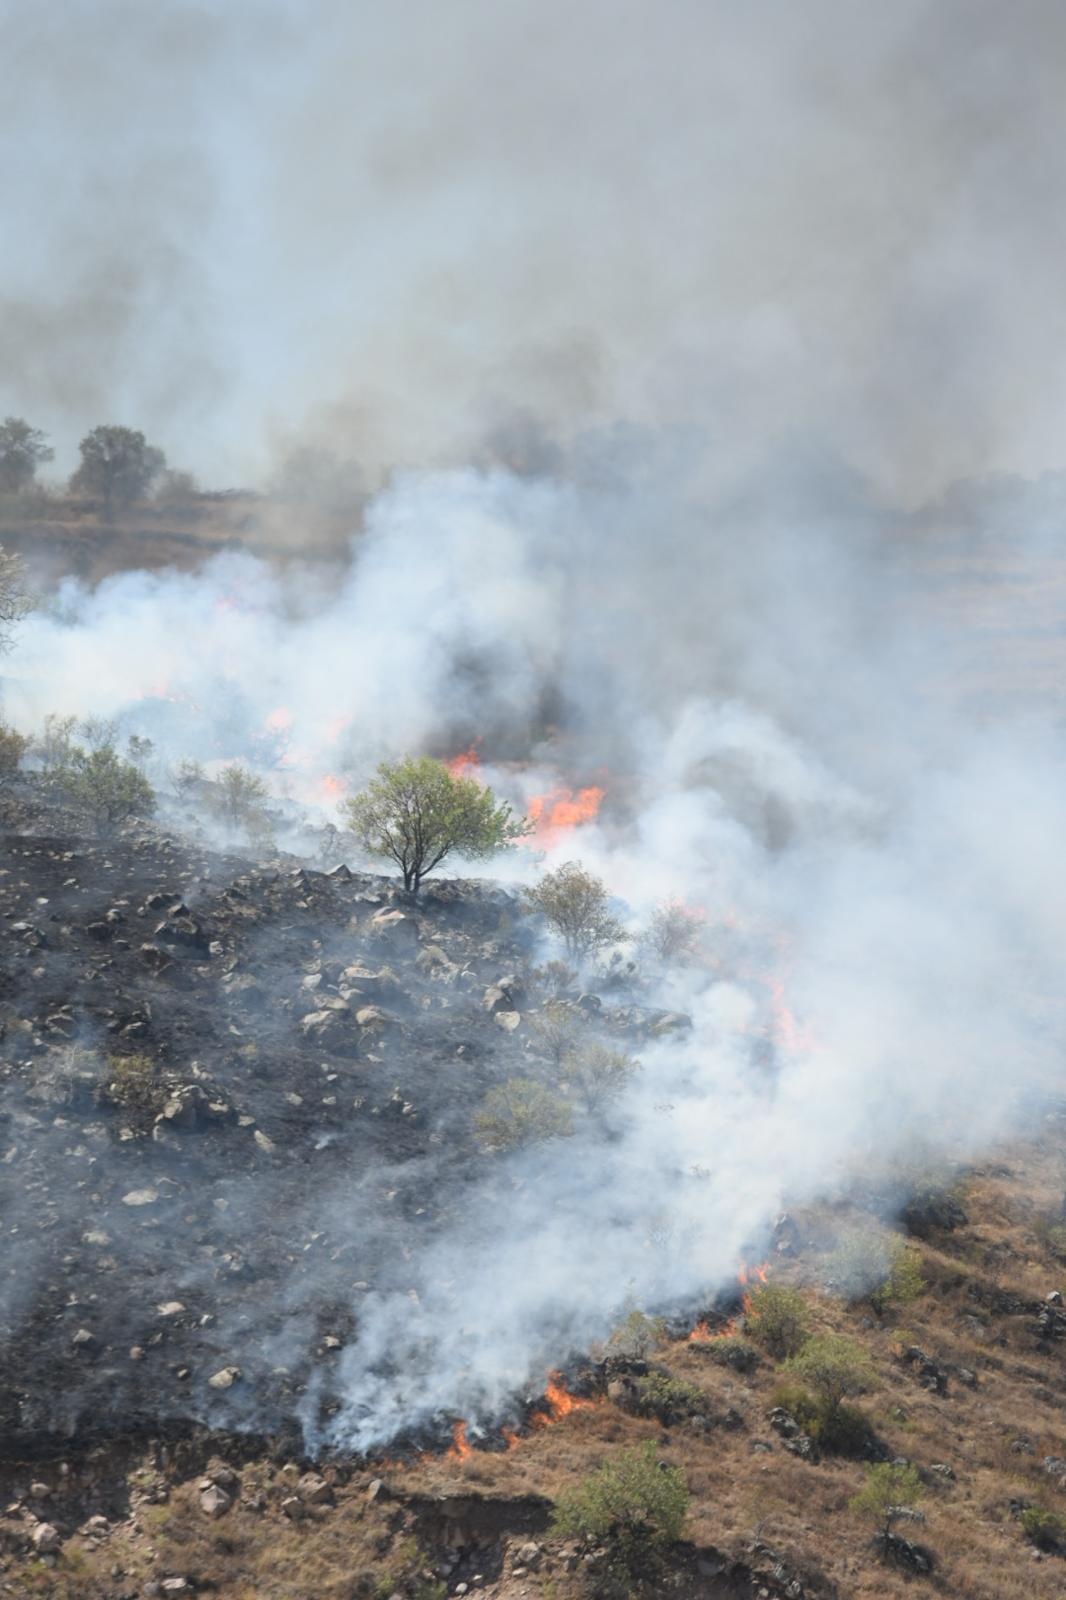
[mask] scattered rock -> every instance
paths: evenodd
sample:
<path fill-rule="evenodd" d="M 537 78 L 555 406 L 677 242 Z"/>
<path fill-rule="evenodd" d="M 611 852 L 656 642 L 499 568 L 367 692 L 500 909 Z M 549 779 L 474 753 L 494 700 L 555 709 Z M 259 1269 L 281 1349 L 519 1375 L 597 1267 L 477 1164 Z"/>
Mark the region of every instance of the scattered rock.
<path fill-rule="evenodd" d="M 40 1522 L 34 1527 L 30 1536 L 34 1549 L 38 1555 L 48 1555 L 55 1554 L 61 1548 L 61 1539 L 58 1529 L 49 1522 Z"/>
<path fill-rule="evenodd" d="M 199 1502 L 201 1511 L 207 1516 L 213 1519 L 219 1518 L 227 1512 L 232 1506 L 232 1496 L 222 1487 L 215 1482 L 201 1492 Z"/>
<path fill-rule="evenodd" d="M 208 1379 L 208 1385 L 217 1390 L 224 1391 L 232 1387 L 242 1375 L 241 1369 L 235 1365 L 228 1365 L 219 1370 Z"/>

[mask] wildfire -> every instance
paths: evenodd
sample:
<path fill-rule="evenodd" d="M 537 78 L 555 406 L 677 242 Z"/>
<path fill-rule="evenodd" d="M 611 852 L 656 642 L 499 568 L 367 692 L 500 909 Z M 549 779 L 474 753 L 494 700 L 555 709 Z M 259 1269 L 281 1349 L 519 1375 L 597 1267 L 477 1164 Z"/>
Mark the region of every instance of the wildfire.
<path fill-rule="evenodd" d="M 762 1284 L 768 1282 L 769 1270 L 769 1264 L 766 1262 L 750 1268 L 742 1262 L 738 1268 L 737 1281 L 742 1289 L 755 1282 Z"/>
<path fill-rule="evenodd" d="M 543 1429 L 561 1420 L 575 1411 L 593 1409 L 599 1403 L 596 1399 L 576 1397 L 566 1389 L 559 1372 L 552 1372 L 549 1377 L 545 1392 L 549 1411 L 536 1413 L 531 1420 L 531 1426 L 537 1429 Z"/>
<path fill-rule="evenodd" d="M 717 1339 L 733 1337 L 736 1332 L 736 1319 L 730 1319 L 718 1328 L 712 1330 L 706 1319 L 701 1319 L 692 1330 L 688 1336 L 689 1342 L 698 1343 L 706 1343 Z"/>
<path fill-rule="evenodd" d="M 445 1454 L 445 1459 L 462 1461 L 472 1457 L 473 1450 L 467 1439 L 467 1423 L 463 1420 L 459 1419 L 454 1422 L 452 1429 L 453 1444 Z"/>
<path fill-rule="evenodd" d="M 323 800 L 334 800 L 340 797 L 346 792 L 347 784 L 345 778 L 332 774 L 327 774 L 321 779 L 320 789 Z"/>
<path fill-rule="evenodd" d="M 712 1329 L 707 1318 L 698 1321 L 687 1337 L 689 1342 L 700 1344 L 734 1336 L 737 1332 L 737 1318 L 731 1318 L 720 1326 Z M 742 1261 L 738 1266 L 736 1281 L 739 1288 L 745 1290 L 757 1284 L 767 1283 L 769 1275 L 769 1262 L 750 1267 Z M 751 1311 L 751 1293 L 745 1293 L 742 1297 L 742 1307 L 745 1314 Z"/>
<path fill-rule="evenodd" d="M 480 739 L 476 739 L 471 744 L 468 749 L 445 761 L 445 765 L 453 777 L 471 776 L 481 766 L 480 757 L 477 749 Z"/>
<path fill-rule="evenodd" d="M 605 795 L 605 790 L 598 786 L 585 787 L 575 792 L 561 785 L 543 795 L 531 797 L 526 809 L 530 820 L 534 825 L 534 838 L 541 845 L 551 845 L 571 829 L 595 819 Z"/>

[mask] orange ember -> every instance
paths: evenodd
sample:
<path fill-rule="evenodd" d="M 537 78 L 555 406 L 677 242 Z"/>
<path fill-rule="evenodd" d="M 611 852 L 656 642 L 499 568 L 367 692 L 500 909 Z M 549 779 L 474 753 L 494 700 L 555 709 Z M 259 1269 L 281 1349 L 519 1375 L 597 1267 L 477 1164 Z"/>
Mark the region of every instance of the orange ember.
<path fill-rule="evenodd" d="M 744 1263 L 740 1264 L 737 1275 L 737 1282 L 742 1287 L 746 1287 L 753 1282 L 766 1283 L 769 1275 L 769 1264 L 765 1262 L 757 1266 L 750 1268 Z"/>
<path fill-rule="evenodd" d="M 565 787 L 559 787 L 545 794 L 531 798 L 527 807 L 528 817 L 534 825 L 534 837 L 541 845 L 550 845 L 573 828 L 596 818 L 606 791 L 599 786 L 589 786 L 575 792 Z"/>
<path fill-rule="evenodd" d="M 728 1338 L 734 1336 L 736 1332 L 735 1318 L 729 1320 L 716 1329 L 712 1330 L 708 1322 L 704 1319 L 697 1323 L 688 1336 L 689 1342 L 698 1343 L 707 1343 L 717 1339 Z"/>
<path fill-rule="evenodd" d="M 344 778 L 331 774 L 326 774 L 321 781 L 320 788 L 323 799 L 336 799 L 345 793 L 348 784 Z"/>

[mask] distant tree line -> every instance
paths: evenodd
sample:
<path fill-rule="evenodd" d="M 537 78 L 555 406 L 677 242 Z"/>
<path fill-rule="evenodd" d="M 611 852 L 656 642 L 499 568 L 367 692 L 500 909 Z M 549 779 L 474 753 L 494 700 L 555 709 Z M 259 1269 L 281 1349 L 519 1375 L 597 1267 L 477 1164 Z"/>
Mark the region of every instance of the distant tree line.
<path fill-rule="evenodd" d="M 142 431 L 117 425 L 107 424 L 95 427 L 79 442 L 80 463 L 68 482 L 70 492 L 98 501 L 103 516 L 109 521 L 118 512 L 155 493 L 163 498 L 176 498 L 196 493 L 196 483 L 189 473 L 168 470 L 165 452 L 148 442 Z M 46 434 L 22 418 L 8 416 L 0 425 L 0 494 L 22 494 L 35 487 L 38 469 L 55 458 Z"/>

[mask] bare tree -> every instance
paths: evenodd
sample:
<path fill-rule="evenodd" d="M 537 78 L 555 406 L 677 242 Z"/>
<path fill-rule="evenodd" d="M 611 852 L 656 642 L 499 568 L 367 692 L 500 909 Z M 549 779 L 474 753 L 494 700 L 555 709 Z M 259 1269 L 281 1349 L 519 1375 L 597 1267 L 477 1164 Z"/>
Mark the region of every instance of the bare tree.
<path fill-rule="evenodd" d="M 25 570 L 20 558 L 0 546 L 0 653 L 10 648 L 17 623 L 25 617 L 31 608 L 31 599 L 25 580 Z"/>

